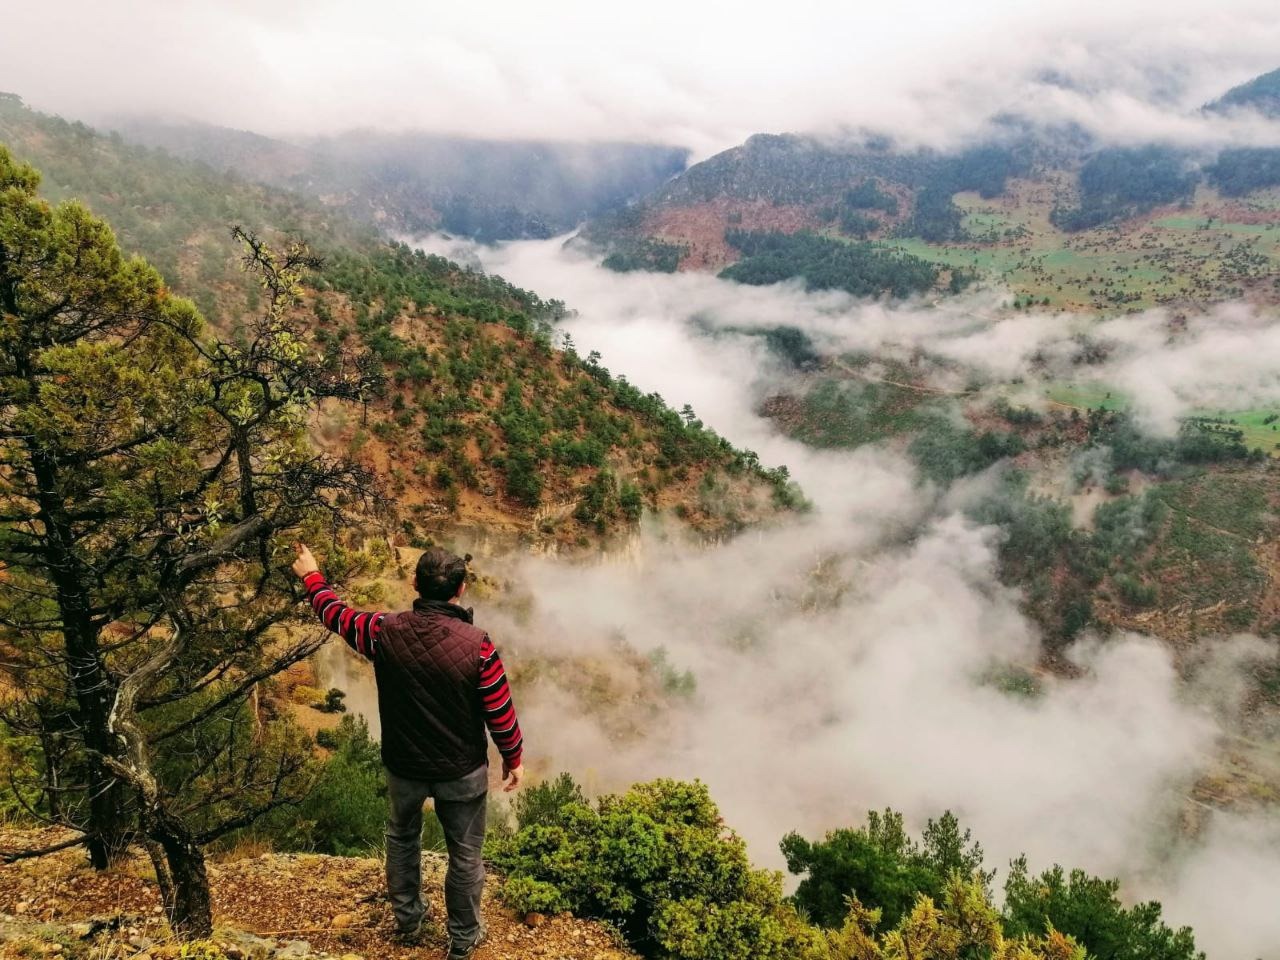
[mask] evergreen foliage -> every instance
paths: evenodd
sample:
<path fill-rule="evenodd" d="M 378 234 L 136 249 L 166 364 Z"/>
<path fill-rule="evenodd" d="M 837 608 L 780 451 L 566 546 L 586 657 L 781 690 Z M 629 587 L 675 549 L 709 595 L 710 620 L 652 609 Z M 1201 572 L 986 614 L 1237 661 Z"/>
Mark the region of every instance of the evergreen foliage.
<path fill-rule="evenodd" d="M 1053 213 L 1053 222 L 1064 230 L 1075 231 L 1093 228 L 1111 221 L 1130 217 L 1154 207 L 1189 199 L 1198 179 L 1184 154 L 1170 147 L 1150 145 L 1136 148 L 1112 148 L 1098 152 L 1086 161 L 1080 172 L 1080 205 L 1073 209 L 1057 208 Z"/>
<path fill-rule="evenodd" d="M 879 911 L 881 923 L 891 929 L 910 913 L 921 894 L 939 903 L 952 873 L 986 884 L 992 875 L 982 872 L 983 852 L 950 812 L 928 823 L 919 845 L 906 834 L 901 813 L 869 811 L 865 828 L 832 830 L 822 841 L 811 842 L 792 832 L 780 843 L 790 872 L 804 875 L 793 900 L 813 922 L 825 927 L 840 927 L 846 916 L 848 898 L 854 897 L 865 907 Z"/>
<path fill-rule="evenodd" d="M 934 482 L 946 485 L 963 476 L 980 471 L 1002 459 L 1015 456 L 1025 450 L 1025 444 L 1016 432 L 987 431 L 976 433 L 943 417 L 934 417 L 927 420 L 924 427 L 911 442 L 909 450 L 923 475 Z"/>
<path fill-rule="evenodd" d="M 1125 907 L 1118 894 L 1120 882 L 1091 876 L 1080 870 L 1065 871 L 1058 865 L 1035 877 L 1029 873 L 1024 857 L 1013 862 L 1005 884 L 1004 926 L 1011 935 L 1043 935 L 1055 930 L 1073 934 L 1090 958 L 1101 960 L 1204 960 L 1204 954 L 1196 950 L 1193 933 L 1189 928 L 1172 929 L 1163 923 L 1161 905 L 1152 901 Z"/>
<path fill-rule="evenodd" d="M 1257 190 L 1280 185 L 1280 148 L 1268 147 L 1247 147 L 1223 150 L 1205 172 L 1210 182 L 1225 196 L 1240 197 Z"/>
<path fill-rule="evenodd" d="M 661 779 L 588 803 L 573 778 L 565 775 L 534 788 L 517 807 L 519 830 L 490 843 L 494 858 L 506 875 L 502 898 L 520 912 L 566 911 L 612 922 L 643 955 L 660 960 L 735 960 L 762 957 L 778 960 L 1063 960 L 1202 960 L 1190 930 L 1171 930 L 1161 920 L 1158 904 L 1122 905 L 1116 882 L 1056 868 L 1031 878 L 1022 858 L 1011 864 L 1004 911 L 994 907 L 981 847 L 950 813 L 930 822 L 917 842 L 906 835 L 900 813 L 870 813 L 864 828 L 836 830 L 814 843 L 791 833 L 781 844 L 790 870 L 805 874 L 791 902 L 782 897 L 778 875 L 750 869 L 740 840 L 725 828 L 704 786 Z"/>
<path fill-rule="evenodd" d="M 725 830 L 705 785 L 660 780 L 634 786 L 624 794 L 603 796 L 594 805 L 583 803 L 572 788 L 561 783 L 553 790 L 572 799 L 555 818 L 545 814 L 541 800 L 523 812 L 520 829 L 510 840 L 494 843 L 494 862 L 508 874 L 503 898 L 518 910 L 544 912 L 567 910 L 613 923 L 649 956 L 687 960 L 739 960 L 743 957 L 776 958 L 812 956 L 819 939 L 783 900 L 780 875 L 751 868 L 742 840 Z"/>
<path fill-rule="evenodd" d="M 884 191 L 874 179 L 868 178 L 853 188 L 846 191 L 843 198 L 845 206 L 854 210 L 879 210 L 891 216 L 898 214 L 899 206 L 897 199 L 891 194 Z"/>
<path fill-rule="evenodd" d="M 296 797 L 308 743 L 283 719 L 252 735 L 251 691 L 260 683 L 314 652 L 318 639 L 304 630 L 275 644 L 262 642 L 280 625 L 301 617 L 278 551 L 301 529 L 326 517 L 332 529 L 343 522 L 339 498 L 351 503 L 370 482 L 364 472 L 311 451 L 304 432 L 308 413 L 323 398 L 356 399 L 377 385 L 364 357 L 341 353 L 315 358 L 295 328 L 299 272 L 315 262 L 300 244 L 277 253 L 243 230 L 235 232 L 266 299 L 261 313 L 242 322 L 231 341 L 212 337 L 192 303 L 172 295 L 152 266 L 123 256 L 110 229 L 75 201 L 52 207 L 38 196 L 39 175 L 0 147 L 0 461 L 0 499 L 6 508 L 0 533 L 0 611 L 7 626 L 5 666 L 23 695 L 5 701 L 2 719 L 13 731 L 40 734 L 42 807 L 84 838 L 96 867 L 108 867 L 138 832 L 154 842 L 155 863 L 173 928 L 189 935 L 206 935 L 212 921 L 201 846 Z"/>
<path fill-rule="evenodd" d="M 675 273 L 686 250 L 683 245 L 670 243 L 651 238 L 644 238 L 625 244 L 620 244 L 603 260 L 603 266 L 616 272 L 648 271 L 666 273 Z"/>
<path fill-rule="evenodd" d="M 720 277 L 751 285 L 768 285 L 795 277 L 801 278 L 809 290 L 839 289 L 858 296 L 877 297 L 885 295 L 902 298 L 932 288 L 938 280 L 938 269 L 928 262 L 869 243 L 848 243 L 809 233 L 792 234 L 735 231 L 726 234 L 726 239 L 743 253 L 743 259 L 721 272 Z"/>
<path fill-rule="evenodd" d="M 1263 74 L 1233 88 L 1217 100 L 1208 105 L 1208 109 L 1220 112 L 1231 109 L 1247 108 L 1256 110 L 1268 117 L 1280 117 L 1280 69 Z"/>

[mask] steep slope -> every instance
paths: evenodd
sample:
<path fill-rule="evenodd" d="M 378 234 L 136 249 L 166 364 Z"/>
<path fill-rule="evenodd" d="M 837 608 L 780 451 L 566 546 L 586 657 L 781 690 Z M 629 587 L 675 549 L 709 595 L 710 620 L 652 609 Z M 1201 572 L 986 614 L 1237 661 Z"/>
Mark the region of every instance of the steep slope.
<path fill-rule="evenodd" d="M 644 195 L 685 168 L 687 150 L 649 144 L 494 141 L 413 133 L 395 134 L 361 131 L 289 143 L 248 132 L 194 123 L 169 123 L 140 116 L 110 121 L 125 139 L 266 183 L 298 190 L 359 218 L 410 233 L 443 230 L 485 241 L 552 236 L 574 228 L 578 223 Z"/>
<path fill-rule="evenodd" d="M 46 196 L 81 198 L 118 231 L 123 246 L 152 260 L 178 292 L 191 294 L 211 322 L 227 330 L 259 307 L 259 292 L 238 269 L 238 252 L 228 228 L 238 223 L 275 241 L 287 234 L 303 236 L 327 260 L 304 292 L 319 349 L 337 340 L 364 344 L 382 363 L 387 385 L 356 423 L 329 421 L 316 424 L 316 438 L 377 465 L 403 510 L 399 525 L 410 543 L 465 525 L 477 536 L 489 530 L 551 546 L 585 546 L 633 526 L 643 507 L 672 510 L 706 532 L 720 531 L 771 510 L 774 496 L 786 496 L 784 475 L 766 473 L 755 460 L 609 373 L 594 359 L 552 349 L 552 326 L 564 307 L 492 277 L 382 240 L 373 229 L 295 194 L 250 183 L 32 111 L 11 99 L 0 103 L 0 143 L 44 171 Z"/>

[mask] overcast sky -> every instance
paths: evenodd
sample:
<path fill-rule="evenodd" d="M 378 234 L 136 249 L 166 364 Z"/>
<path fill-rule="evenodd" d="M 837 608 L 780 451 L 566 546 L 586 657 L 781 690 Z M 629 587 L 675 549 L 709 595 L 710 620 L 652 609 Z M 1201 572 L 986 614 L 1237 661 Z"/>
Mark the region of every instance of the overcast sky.
<path fill-rule="evenodd" d="M 38 3 L 7 2 L 0 42 L 0 85 L 43 109 L 89 120 L 118 112 L 157 112 L 283 135 L 369 126 L 515 138 L 625 138 L 683 144 L 703 155 L 738 142 L 753 132 L 832 131 L 867 126 L 934 143 L 962 135 L 994 111 L 1032 106 L 1041 113 L 1084 122 L 1122 139 L 1143 132 L 1190 139 L 1186 110 L 1242 80 L 1280 65 L 1280 21 L 1270 0 L 912 0 L 786 0 L 656 0 L 624 4 L 585 0 L 450 0 L 227 0 L 199 3 L 182 0 L 44 0 Z"/>

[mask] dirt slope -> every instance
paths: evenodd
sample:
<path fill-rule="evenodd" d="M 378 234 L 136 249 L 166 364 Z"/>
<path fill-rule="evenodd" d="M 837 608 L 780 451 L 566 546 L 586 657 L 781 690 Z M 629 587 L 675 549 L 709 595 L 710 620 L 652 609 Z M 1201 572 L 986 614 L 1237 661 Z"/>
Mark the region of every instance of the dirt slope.
<path fill-rule="evenodd" d="M 210 865 L 217 930 L 214 938 L 229 959 L 270 957 L 393 960 L 442 957 L 446 947 L 438 935 L 412 950 L 394 943 L 390 911 L 383 894 L 382 866 L 379 860 L 306 855 L 266 854 Z M 108 873 L 94 873 L 79 850 L 70 850 L 41 859 L 0 866 L 0 960 L 44 956 L 60 956 L 98 960 L 151 960 L 180 956 L 180 948 L 167 938 L 148 861 L 142 856 Z M 626 960 L 637 955 L 618 947 L 607 930 L 596 924 L 567 917 L 532 918 L 532 926 L 502 907 L 496 899 L 498 879 L 491 875 L 485 892 L 485 914 L 490 941 L 477 952 L 476 960 L 520 960 L 543 957 L 555 960 Z M 443 919 L 444 857 L 428 853 L 424 865 L 424 886 L 435 917 Z M 50 832 L 0 830 L 0 849 L 12 849 L 52 842 Z M 104 930 L 86 938 L 94 924 Z"/>

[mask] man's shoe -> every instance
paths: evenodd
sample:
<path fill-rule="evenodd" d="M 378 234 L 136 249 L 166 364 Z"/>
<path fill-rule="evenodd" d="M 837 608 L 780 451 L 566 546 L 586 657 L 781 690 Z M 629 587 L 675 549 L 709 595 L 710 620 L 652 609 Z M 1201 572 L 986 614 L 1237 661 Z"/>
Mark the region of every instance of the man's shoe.
<path fill-rule="evenodd" d="M 487 928 L 482 921 L 476 938 L 465 946 L 456 942 L 451 941 L 446 960 L 470 960 L 476 950 L 485 940 L 487 936 Z"/>
<path fill-rule="evenodd" d="M 423 923 L 420 922 L 414 930 L 410 931 L 397 930 L 392 937 L 395 943 L 403 946 L 412 947 L 421 945 L 423 940 Z"/>
<path fill-rule="evenodd" d="M 393 937 L 396 943 L 410 947 L 419 946 L 428 940 L 433 926 L 429 910 L 421 916 L 416 927 L 410 931 L 398 930 Z"/>

